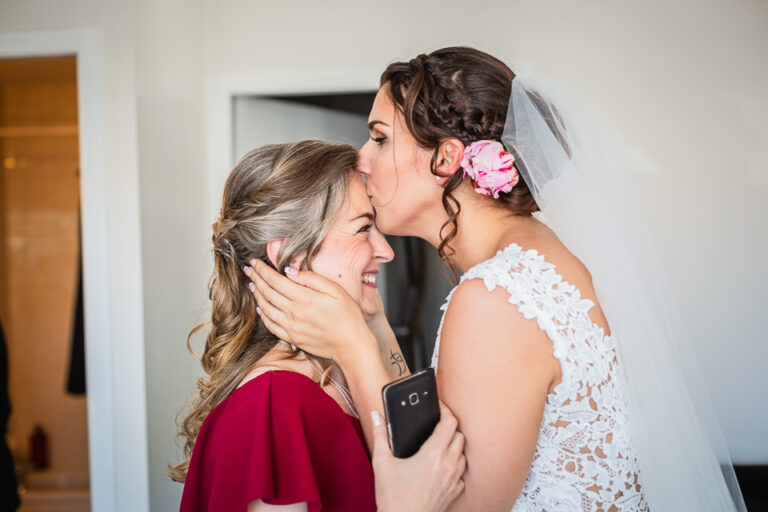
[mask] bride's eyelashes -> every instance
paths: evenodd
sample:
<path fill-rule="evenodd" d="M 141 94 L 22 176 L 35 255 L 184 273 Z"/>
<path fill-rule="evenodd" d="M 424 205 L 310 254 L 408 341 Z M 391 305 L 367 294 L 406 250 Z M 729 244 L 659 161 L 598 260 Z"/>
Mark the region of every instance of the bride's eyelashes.
<path fill-rule="evenodd" d="M 373 140 L 377 145 L 381 146 L 386 139 L 387 138 L 382 136 L 380 137 L 375 137 L 371 136 L 371 140 Z"/>

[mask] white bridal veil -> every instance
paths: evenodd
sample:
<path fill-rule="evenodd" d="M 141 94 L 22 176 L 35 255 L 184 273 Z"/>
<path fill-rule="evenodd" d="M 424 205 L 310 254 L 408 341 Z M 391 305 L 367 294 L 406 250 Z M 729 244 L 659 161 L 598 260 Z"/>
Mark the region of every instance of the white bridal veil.
<path fill-rule="evenodd" d="M 596 292 L 618 346 L 620 375 L 626 393 L 632 439 L 639 460 L 641 482 L 651 511 L 719 511 L 746 510 L 720 430 L 701 375 L 699 374 L 682 325 L 656 259 L 655 250 L 645 222 L 644 208 L 633 185 L 635 170 L 616 142 L 600 131 L 587 113 L 575 102 L 546 85 L 515 78 L 502 142 L 514 156 L 519 172 L 532 191 L 546 221 L 565 245 L 585 264 L 593 276 Z"/>

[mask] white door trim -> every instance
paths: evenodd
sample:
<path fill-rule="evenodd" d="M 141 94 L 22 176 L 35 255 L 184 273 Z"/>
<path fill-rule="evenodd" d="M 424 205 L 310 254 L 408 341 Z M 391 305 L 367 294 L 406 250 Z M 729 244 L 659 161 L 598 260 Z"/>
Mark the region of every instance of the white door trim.
<path fill-rule="evenodd" d="M 126 220 L 125 206 L 129 204 L 128 227 L 139 220 L 138 193 L 117 205 L 107 199 L 105 156 L 105 107 L 103 43 L 100 28 L 7 32 L 0 33 L 0 58 L 75 55 L 77 59 L 77 81 L 81 191 L 81 209 L 86 349 L 86 366 L 91 509 L 95 511 L 115 511 L 130 503 L 132 510 L 149 510 L 149 488 L 146 422 L 146 407 L 142 294 L 132 293 L 120 298 L 119 312 L 112 298 L 122 292 L 110 289 L 110 285 L 128 279 L 141 283 L 141 256 L 139 230 L 127 229 L 119 247 L 109 244 L 107 221 L 119 223 Z M 113 321 L 118 315 L 140 320 L 138 340 L 135 332 L 125 336 L 112 332 Z M 114 275 L 117 260 L 123 263 L 118 270 L 125 275 L 117 280 Z M 130 476 L 130 486 L 124 479 Z M 121 195 L 132 192 L 123 190 Z"/>
<path fill-rule="evenodd" d="M 233 101 L 235 96 L 245 95 L 256 96 L 277 96 L 351 93 L 377 91 L 382 68 L 351 68 L 331 70 L 292 70 L 241 74 L 217 75 L 209 77 L 207 84 L 206 98 L 207 116 L 207 153 L 209 181 L 209 203 L 208 210 L 214 219 L 218 215 L 224 178 L 234 164 L 233 145 Z"/>

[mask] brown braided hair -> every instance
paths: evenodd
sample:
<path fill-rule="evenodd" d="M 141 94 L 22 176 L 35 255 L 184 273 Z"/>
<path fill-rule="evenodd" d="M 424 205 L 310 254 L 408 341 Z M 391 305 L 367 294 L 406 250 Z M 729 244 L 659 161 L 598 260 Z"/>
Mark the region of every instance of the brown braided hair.
<path fill-rule="evenodd" d="M 184 483 L 197 435 L 204 420 L 214 407 L 231 394 L 241 381 L 278 342 L 278 338 L 268 331 L 256 313 L 256 302 L 248 287 L 248 278 L 242 269 L 253 257 L 281 270 L 295 257 L 304 257 L 302 268 L 312 270 L 311 264 L 346 198 L 350 174 L 357 170 L 357 150 L 350 145 L 308 140 L 294 143 L 264 146 L 245 155 L 236 165 L 226 180 L 219 218 L 213 225 L 214 270 L 209 282 L 209 297 L 212 302 L 210 319 L 194 328 L 187 337 L 187 347 L 194 356 L 189 339 L 207 326 L 211 326 L 200 361 L 206 376 L 197 380 L 198 392 L 191 404 L 192 409 L 180 425 L 179 435 L 183 443 L 184 461 L 167 469 L 173 480 Z M 279 251 L 277 265 L 273 265 L 266 254 L 268 241 L 286 239 Z M 331 361 L 304 353 L 307 358 L 318 363 L 324 371 L 318 383 L 323 386 L 331 368 Z"/>
<path fill-rule="evenodd" d="M 436 170 L 439 144 L 447 138 L 456 138 L 466 145 L 478 140 L 490 139 L 501 141 L 505 123 L 514 74 L 503 62 L 484 52 L 470 47 L 448 47 L 426 54 L 421 54 L 407 62 L 396 62 L 389 65 L 381 76 L 380 86 L 388 85 L 390 96 L 395 106 L 403 115 L 407 128 L 421 147 L 434 150 L 430 166 L 432 174 L 439 176 Z M 459 278 L 448 258 L 455 253 L 450 244 L 457 234 L 461 204 L 453 193 L 463 180 L 464 174 L 460 170 L 447 180 L 442 197 L 442 203 L 449 219 L 441 226 L 438 252 L 441 260 L 450 268 L 455 280 Z M 513 215 L 528 216 L 540 209 L 523 179 L 509 193 L 499 193 L 499 199 L 493 200 L 498 205 L 510 211 Z"/>

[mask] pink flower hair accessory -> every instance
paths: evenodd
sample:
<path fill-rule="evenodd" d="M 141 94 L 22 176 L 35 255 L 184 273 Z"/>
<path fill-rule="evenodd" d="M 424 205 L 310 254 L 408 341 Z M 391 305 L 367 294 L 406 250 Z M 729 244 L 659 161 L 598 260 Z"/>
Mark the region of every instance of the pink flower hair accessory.
<path fill-rule="evenodd" d="M 501 143 L 495 140 L 482 140 L 473 142 L 466 147 L 461 165 L 464 171 L 465 175 L 469 176 L 473 187 L 475 191 L 484 195 L 488 195 L 498 199 L 500 192 L 510 192 L 519 181 L 519 175 L 514 163 L 514 157 L 506 151 Z"/>

